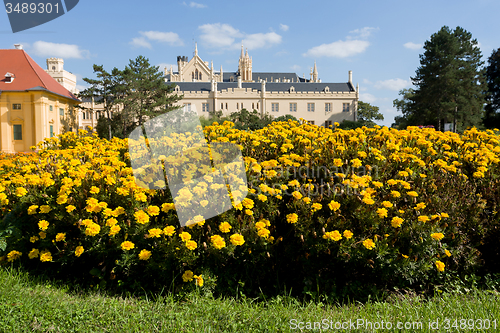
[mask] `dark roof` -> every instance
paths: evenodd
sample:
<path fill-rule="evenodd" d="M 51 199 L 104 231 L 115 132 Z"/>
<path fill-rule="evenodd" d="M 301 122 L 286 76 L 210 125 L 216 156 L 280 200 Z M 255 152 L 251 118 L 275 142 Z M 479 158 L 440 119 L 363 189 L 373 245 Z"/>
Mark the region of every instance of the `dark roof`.
<path fill-rule="evenodd" d="M 299 77 L 296 73 L 283 73 L 275 72 L 277 73 L 265 72 L 252 72 L 252 79 L 254 82 L 258 82 L 261 80 L 268 82 L 273 82 L 277 80 L 275 79 L 280 79 L 280 83 L 281 82 L 289 80 L 291 82 L 308 82 L 311 80 Z M 238 78 L 238 72 L 223 72 L 223 82 L 237 82 Z M 170 74 L 166 74 L 165 77 L 170 82 Z M 214 74 L 220 75 L 220 72 L 214 72 Z M 173 72 L 173 74 L 178 74 L 178 72 Z"/>
<path fill-rule="evenodd" d="M 60 84 L 46 72 L 22 49 L 8 49 L 4 50 L 0 50 L 0 91 L 17 91 L 40 90 L 44 90 L 79 102 L 79 99 Z M 5 82 L 4 75 L 8 72 L 14 74 L 15 79 L 10 83 Z"/>
<path fill-rule="evenodd" d="M 314 91 L 322 92 L 328 85 L 330 92 L 355 92 L 354 87 L 349 83 L 322 83 L 300 82 L 280 83 L 268 82 L 264 85 L 267 92 L 288 92 L 292 86 L 296 92 L 316 92 Z M 211 82 L 169 82 L 166 84 L 173 84 L 179 86 L 181 91 L 201 91 L 211 92 Z M 238 84 L 237 82 L 217 82 L 217 90 L 220 91 L 232 88 L 237 88 Z M 242 88 L 248 88 L 261 91 L 261 82 L 254 82 L 250 83 L 242 82 Z"/>

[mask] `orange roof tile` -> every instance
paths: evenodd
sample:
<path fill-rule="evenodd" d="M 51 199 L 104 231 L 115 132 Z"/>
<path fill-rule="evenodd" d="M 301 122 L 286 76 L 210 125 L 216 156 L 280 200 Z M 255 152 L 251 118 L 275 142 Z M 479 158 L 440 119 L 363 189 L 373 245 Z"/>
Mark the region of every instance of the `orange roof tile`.
<path fill-rule="evenodd" d="M 17 91 L 40 90 L 45 90 L 79 102 L 77 97 L 65 88 L 47 73 L 22 49 L 5 49 L 0 51 L 0 91 Z M 10 73 L 14 75 L 15 79 L 10 83 L 6 83 L 5 73 Z"/>

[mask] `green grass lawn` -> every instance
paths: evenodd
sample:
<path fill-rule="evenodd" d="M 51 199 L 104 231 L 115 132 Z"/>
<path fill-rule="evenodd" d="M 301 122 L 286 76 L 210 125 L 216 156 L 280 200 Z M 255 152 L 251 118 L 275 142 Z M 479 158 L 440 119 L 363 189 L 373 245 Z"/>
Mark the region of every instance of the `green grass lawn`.
<path fill-rule="evenodd" d="M 154 299 L 125 297 L 109 297 L 96 292 L 69 292 L 67 286 L 55 285 L 14 269 L 0 267 L 0 332 L 184 332 L 322 332 L 326 331 L 373 332 L 500 332 L 500 292 L 472 290 L 468 293 L 444 293 L 427 300 L 414 296 L 395 296 L 383 302 L 371 301 L 364 304 L 357 303 L 340 306 L 317 302 L 305 304 L 288 297 L 274 298 L 265 302 L 258 302 L 248 299 L 217 299 L 207 296 L 193 294 L 182 300 L 175 300 L 171 297 L 158 297 Z M 490 329 L 479 329 L 488 325 Z M 402 329 L 397 328 L 398 322 Z"/>

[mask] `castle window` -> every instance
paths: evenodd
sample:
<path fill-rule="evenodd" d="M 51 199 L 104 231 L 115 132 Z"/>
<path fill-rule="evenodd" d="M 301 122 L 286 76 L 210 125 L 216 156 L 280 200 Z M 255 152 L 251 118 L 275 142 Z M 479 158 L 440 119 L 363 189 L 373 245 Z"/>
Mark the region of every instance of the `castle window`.
<path fill-rule="evenodd" d="M 21 110 L 21 104 L 13 104 L 13 110 Z"/>
<path fill-rule="evenodd" d="M 82 112 L 82 119 L 85 120 L 86 118 L 86 112 Z"/>
<path fill-rule="evenodd" d="M 64 109 L 63 108 L 59 108 L 59 112 L 61 117 L 65 116 L 64 115 Z"/>
<path fill-rule="evenodd" d="M 324 89 L 324 92 L 330 92 L 330 89 L 327 85 Z"/>
<path fill-rule="evenodd" d="M 311 125 L 315 125 L 315 121 L 311 120 L 306 122 Z"/>
<path fill-rule="evenodd" d="M 196 79 L 195 78 L 195 75 L 193 71 L 192 73 L 192 80 Z"/>
<path fill-rule="evenodd" d="M 209 112 L 209 103 L 202 103 L 202 111 L 205 112 Z"/>
<path fill-rule="evenodd" d="M 201 82 L 202 78 L 202 74 L 200 71 L 199 75 L 199 79 Z"/>
<path fill-rule="evenodd" d="M 331 128 L 332 126 L 332 122 L 331 120 L 327 120 L 326 122 L 325 120 L 325 128 Z"/>
<path fill-rule="evenodd" d="M 291 86 L 289 90 L 290 93 L 295 92 L 295 90 L 294 86 Z"/>
<path fill-rule="evenodd" d="M 50 112 L 51 111 L 53 111 L 53 107 L 51 104 L 49 107 Z"/>
<path fill-rule="evenodd" d="M 22 125 L 20 124 L 14 124 L 13 127 L 14 140 L 23 140 L 22 133 Z"/>
<path fill-rule="evenodd" d="M 308 112 L 314 112 L 315 110 L 315 103 L 307 103 L 307 108 Z"/>
<path fill-rule="evenodd" d="M 223 108 L 223 103 L 221 103 L 221 111 Z M 225 104 L 227 105 L 227 103 Z M 226 107 L 227 110 L 227 106 Z"/>
<path fill-rule="evenodd" d="M 234 78 L 232 75 L 230 78 L 230 82 L 234 82 Z"/>
<path fill-rule="evenodd" d="M 186 111 L 190 112 L 191 110 L 191 103 L 184 103 L 184 105 L 185 111 Z"/>
<path fill-rule="evenodd" d="M 343 103 L 343 108 L 342 112 L 349 112 L 349 103 Z"/>
<path fill-rule="evenodd" d="M 254 104 L 253 102 L 252 105 L 252 110 L 255 109 Z"/>
<path fill-rule="evenodd" d="M 239 103 L 237 103 L 236 108 L 239 109 Z"/>
<path fill-rule="evenodd" d="M 279 112 L 279 103 L 272 103 L 272 112 Z"/>
<path fill-rule="evenodd" d="M 325 112 L 331 112 L 332 110 L 332 104 L 330 103 L 325 103 Z"/>
<path fill-rule="evenodd" d="M 226 103 L 225 105 L 226 111 L 228 108 L 228 103 Z"/>
<path fill-rule="evenodd" d="M 54 136 L 53 125 L 50 125 L 50 137 L 53 137 Z"/>
<path fill-rule="evenodd" d="M 290 112 L 297 112 L 297 103 L 290 103 Z"/>

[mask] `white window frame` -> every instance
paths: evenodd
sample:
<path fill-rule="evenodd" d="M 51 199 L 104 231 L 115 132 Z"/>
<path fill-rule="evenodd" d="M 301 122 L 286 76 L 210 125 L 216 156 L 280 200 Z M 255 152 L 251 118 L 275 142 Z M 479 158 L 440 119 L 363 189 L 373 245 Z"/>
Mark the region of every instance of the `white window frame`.
<path fill-rule="evenodd" d="M 290 112 L 297 112 L 297 103 L 292 103 L 291 101 L 290 106 Z"/>
<path fill-rule="evenodd" d="M 315 103 L 307 103 L 307 111 L 310 112 L 314 112 L 315 110 Z"/>

